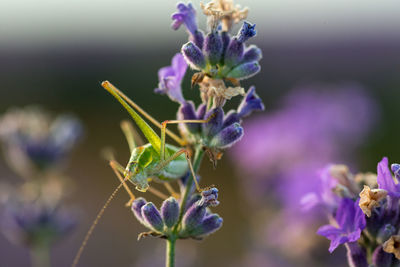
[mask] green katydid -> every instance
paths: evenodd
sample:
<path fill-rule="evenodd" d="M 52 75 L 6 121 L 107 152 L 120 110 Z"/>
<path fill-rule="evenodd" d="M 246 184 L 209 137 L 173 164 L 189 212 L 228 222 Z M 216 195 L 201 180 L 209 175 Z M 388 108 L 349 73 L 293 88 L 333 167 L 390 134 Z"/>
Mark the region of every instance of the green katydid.
<path fill-rule="evenodd" d="M 188 123 L 206 123 L 210 120 L 212 116 L 206 120 L 170 120 L 159 123 L 108 81 L 104 81 L 101 85 L 118 100 L 131 116 L 149 143 L 142 146 L 136 146 L 133 129 L 130 123 L 122 122 L 121 127 L 127 139 L 131 154 L 130 159 L 125 169 L 115 160 L 110 160 L 110 165 L 119 179 L 121 183 L 113 192 L 97 215 L 85 237 L 73 261 L 72 266 L 76 266 L 85 247 L 98 222 L 111 201 L 122 186 L 126 189 L 130 197 L 130 201 L 126 205 L 130 205 L 135 198 L 134 195 L 126 183 L 128 180 L 135 184 L 137 190 L 144 192 L 148 190 L 163 198 L 167 198 L 162 193 L 149 187 L 148 183 L 151 178 L 155 178 L 160 181 L 166 182 L 164 184 L 169 192 L 174 196 L 176 194 L 168 183 L 181 178 L 190 171 L 198 191 L 202 191 L 197 181 L 190 158 L 190 152 L 185 148 L 180 148 L 166 143 L 166 133 L 183 147 L 187 142 L 166 129 L 167 124 Z M 161 138 L 154 131 L 140 116 L 134 109 L 135 109 L 151 122 L 161 129 Z"/>
<path fill-rule="evenodd" d="M 135 147 L 136 145 L 130 125 L 122 125 L 123 130 L 127 138 L 131 151 L 131 157 L 125 169 L 119 164 L 113 160 L 109 163 L 116 173 L 120 173 L 124 175 L 125 179 L 118 175 L 121 181 L 128 180 L 135 185 L 137 190 L 145 192 L 149 187 L 148 183 L 149 179 L 154 178 L 160 181 L 169 182 L 181 178 L 190 170 L 194 180 L 197 190 L 201 191 L 196 179 L 193 168 L 187 148 L 180 148 L 166 143 L 167 124 L 186 123 L 205 123 L 209 120 L 168 120 L 158 125 L 161 129 L 161 138 L 154 131 L 140 116 L 132 107 L 132 106 L 146 117 L 150 117 L 147 113 L 143 112 L 134 102 L 127 97 L 108 81 L 103 81 L 102 86 L 116 98 L 129 113 L 149 143 L 142 146 Z M 134 198 L 133 193 L 124 185 L 133 201 Z M 178 139 L 179 144 L 185 144 L 184 140 Z M 177 139 L 175 135 L 174 139 Z"/>

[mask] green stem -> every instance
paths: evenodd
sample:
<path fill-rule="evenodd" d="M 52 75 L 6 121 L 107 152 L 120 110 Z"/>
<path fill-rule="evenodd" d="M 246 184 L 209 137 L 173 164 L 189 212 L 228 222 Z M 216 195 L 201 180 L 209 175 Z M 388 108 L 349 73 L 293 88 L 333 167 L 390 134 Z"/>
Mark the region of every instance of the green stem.
<path fill-rule="evenodd" d="M 166 267 L 174 267 L 175 259 L 175 248 L 176 238 L 174 237 L 169 237 L 171 238 L 167 239 L 166 250 Z"/>
<path fill-rule="evenodd" d="M 194 182 L 193 177 L 189 177 L 189 178 L 186 184 L 185 191 L 180 204 L 180 210 L 179 219 L 173 230 L 172 234 L 168 237 L 167 241 L 166 250 L 166 267 L 174 267 L 175 257 L 175 245 L 178 234 L 178 230 L 182 220 L 186 205 L 192 186 Z M 197 146 L 196 149 L 193 166 L 194 172 L 197 173 L 204 155 L 204 152 L 201 146 Z"/>
<path fill-rule="evenodd" d="M 32 267 L 49 267 L 51 266 L 50 263 L 49 246 L 45 245 L 41 244 L 43 245 L 36 245 L 32 247 L 30 253 L 31 255 Z"/>

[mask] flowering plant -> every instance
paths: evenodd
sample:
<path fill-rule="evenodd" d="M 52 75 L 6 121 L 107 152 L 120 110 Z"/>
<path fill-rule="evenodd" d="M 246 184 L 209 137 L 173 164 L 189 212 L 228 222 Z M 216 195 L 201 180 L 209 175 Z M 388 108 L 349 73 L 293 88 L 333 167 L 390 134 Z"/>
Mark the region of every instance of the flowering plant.
<path fill-rule="evenodd" d="M 180 52 L 174 55 L 170 66 L 163 67 L 158 72 L 159 83 L 154 92 L 166 95 L 173 101 L 180 105 L 177 114 L 177 120 L 166 121 L 158 123 L 119 90 L 106 80 L 101 85 L 114 96 L 128 111 L 149 142 L 145 145 L 137 147 L 132 132 L 133 128 L 128 122 L 122 125 L 131 148 L 131 158 L 125 169 L 113 159 L 109 162 L 122 183 L 116 190 L 123 186 L 132 198 L 128 203 L 137 219 L 149 231 L 139 234 L 139 238 L 150 236 L 162 238 L 167 240 L 166 266 L 174 266 L 175 246 L 176 240 L 189 238 L 202 239 L 219 229 L 222 225 L 223 219 L 217 214 L 212 212 L 210 208 L 218 205 L 218 189 L 214 186 L 199 188 L 200 176 L 196 175 L 205 154 L 215 166 L 225 150 L 233 145 L 243 137 L 244 131 L 241 125 L 242 119 L 255 111 L 265 109 L 262 101 L 256 93 L 254 85 L 246 91 L 239 82 L 256 74 L 260 69 L 258 62 L 261 58 L 261 50 L 254 45 L 246 46 L 245 42 L 256 34 L 255 26 L 245 21 L 236 35 L 232 36 L 230 32 L 233 25 L 246 18 L 248 10 L 235 6 L 231 0 L 215 0 L 201 7 L 208 20 L 208 34 L 198 29 L 196 12 L 192 4 L 179 3 L 177 7 L 178 11 L 172 15 L 172 28 L 176 30 L 183 25 L 189 34 L 189 42 L 183 45 Z M 199 86 L 202 103 L 196 107 L 193 101 L 185 99 L 182 89 L 182 82 L 189 65 L 195 72 L 191 80 L 191 86 Z M 160 211 L 152 202 L 148 202 L 143 198 L 136 198 L 125 181 L 133 182 L 137 190 L 144 192 L 149 191 L 162 198 L 163 202 Z M 242 95 L 242 101 L 236 109 L 225 113 L 224 108 L 226 101 L 238 95 Z M 170 196 L 150 186 L 152 180 L 163 182 Z M 166 129 L 167 123 L 179 123 L 180 138 Z M 96 218 L 72 265 L 76 265 L 88 238 L 97 222 Z M 137 112 L 141 114 L 162 130 L 160 138 Z M 181 148 L 165 143 L 166 133 L 182 146 Z M 177 193 L 171 184 L 177 181 L 181 189 Z M 114 193 L 99 214 L 98 219 L 112 198 Z M 190 157 L 193 151 L 194 157 L 192 165 Z"/>
<path fill-rule="evenodd" d="M 343 165 L 329 165 L 323 172 L 323 179 L 330 179 L 328 183 L 324 183 L 320 190 L 305 197 L 303 204 L 323 207 L 327 212 L 330 223 L 319 228 L 317 233 L 328 238 L 331 242 L 329 249 L 331 253 L 340 245 L 344 244 L 347 248 L 348 262 L 350 266 L 395 266 L 399 265 L 400 255 L 399 217 L 400 211 L 400 188 L 398 183 L 400 164 L 392 164 L 390 170 L 388 164 L 388 160 L 385 156 L 378 164 L 377 174 L 367 173 L 351 174 L 348 168 Z"/>

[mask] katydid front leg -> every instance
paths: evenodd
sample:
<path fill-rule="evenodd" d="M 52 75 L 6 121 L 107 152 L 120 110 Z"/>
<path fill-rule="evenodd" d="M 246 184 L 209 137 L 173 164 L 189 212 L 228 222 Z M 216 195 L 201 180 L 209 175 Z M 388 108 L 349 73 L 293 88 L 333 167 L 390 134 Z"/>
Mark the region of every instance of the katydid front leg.
<path fill-rule="evenodd" d="M 196 186 L 196 189 L 200 192 L 202 191 L 199 185 L 195 175 L 191 161 L 189 152 L 187 149 L 183 149 L 177 152 L 173 155 L 167 159 L 165 159 L 167 153 L 166 151 L 165 144 L 166 144 L 165 140 L 167 124 L 189 123 L 206 123 L 210 120 L 208 119 L 206 120 L 169 120 L 165 121 L 162 123 L 161 134 L 161 143 L 160 158 L 160 162 L 158 166 L 157 166 L 160 170 L 163 168 L 170 162 L 179 156 L 183 153 L 185 153 L 188 164 L 189 167 L 192 174 L 192 176 Z"/>

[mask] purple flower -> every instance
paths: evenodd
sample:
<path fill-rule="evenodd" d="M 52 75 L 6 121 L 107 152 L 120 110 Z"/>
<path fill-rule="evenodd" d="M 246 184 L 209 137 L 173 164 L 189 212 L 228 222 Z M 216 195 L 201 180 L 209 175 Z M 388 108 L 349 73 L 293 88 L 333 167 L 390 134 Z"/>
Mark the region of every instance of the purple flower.
<path fill-rule="evenodd" d="M 156 93 L 164 94 L 168 95 L 170 99 L 181 104 L 185 102 L 184 98 L 182 94 L 181 84 L 187 69 L 187 64 L 183 56 L 178 52 L 172 59 L 171 66 L 167 66 L 162 68 L 158 71 L 158 75 L 159 81 L 158 88 L 154 89 Z"/>
<path fill-rule="evenodd" d="M 242 101 L 239 107 L 238 108 L 239 117 L 242 118 L 247 116 L 251 114 L 252 112 L 257 110 L 262 111 L 264 110 L 264 106 L 262 101 L 255 92 L 255 88 L 253 85 L 248 91 Z"/>
<path fill-rule="evenodd" d="M 319 228 L 317 232 L 318 234 L 326 237 L 331 240 L 331 244 L 328 250 L 332 253 L 340 244 L 344 244 L 350 242 L 356 242 L 360 238 L 361 232 L 366 226 L 366 220 L 364 214 L 358 205 L 358 201 L 354 202 L 352 199 L 343 198 L 337 210 L 336 215 L 336 222 L 339 226 L 337 227 L 330 225 L 326 225 Z"/>
<path fill-rule="evenodd" d="M 179 28 L 183 23 L 187 29 L 193 36 L 197 30 L 196 12 L 191 3 L 189 3 L 186 5 L 183 3 L 178 3 L 177 7 L 178 11 L 172 15 L 173 22 L 171 27 L 175 30 L 179 29 Z"/>
<path fill-rule="evenodd" d="M 400 198 L 400 185 L 395 183 L 388 165 L 388 159 L 389 158 L 385 157 L 378 163 L 377 172 L 378 176 L 377 177 L 377 181 L 380 189 L 383 189 L 387 191 L 389 195 L 396 198 Z"/>

